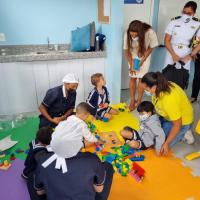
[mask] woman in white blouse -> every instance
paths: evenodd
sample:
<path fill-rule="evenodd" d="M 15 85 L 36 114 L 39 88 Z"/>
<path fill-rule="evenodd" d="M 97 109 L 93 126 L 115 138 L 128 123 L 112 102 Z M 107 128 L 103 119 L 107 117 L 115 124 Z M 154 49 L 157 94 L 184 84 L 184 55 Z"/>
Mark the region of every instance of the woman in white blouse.
<path fill-rule="evenodd" d="M 124 36 L 124 48 L 126 57 L 128 61 L 129 66 L 130 86 L 130 103 L 129 107 L 130 111 L 134 110 L 137 105 L 141 103 L 144 90 L 143 89 L 141 85 L 141 78 L 148 72 L 150 64 L 150 55 L 154 47 L 158 46 L 158 40 L 156 34 L 150 25 L 149 25 L 138 20 L 135 20 L 130 23 L 127 31 Z M 139 61 L 139 67 L 137 70 L 135 65 L 134 64 L 134 59 L 140 60 Z M 137 100 L 135 99 L 136 93 L 136 88 L 138 91 L 138 96 Z M 138 80 L 138 86 L 137 83 L 137 78 Z"/>

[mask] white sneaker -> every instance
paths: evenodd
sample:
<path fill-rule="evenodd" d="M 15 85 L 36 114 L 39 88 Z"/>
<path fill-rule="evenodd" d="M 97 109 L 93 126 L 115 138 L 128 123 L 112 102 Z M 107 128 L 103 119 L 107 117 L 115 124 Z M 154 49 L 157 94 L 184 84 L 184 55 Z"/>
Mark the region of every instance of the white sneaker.
<path fill-rule="evenodd" d="M 193 134 L 191 130 L 188 130 L 185 134 L 183 140 L 185 142 L 188 144 L 193 144 L 195 141 Z"/>

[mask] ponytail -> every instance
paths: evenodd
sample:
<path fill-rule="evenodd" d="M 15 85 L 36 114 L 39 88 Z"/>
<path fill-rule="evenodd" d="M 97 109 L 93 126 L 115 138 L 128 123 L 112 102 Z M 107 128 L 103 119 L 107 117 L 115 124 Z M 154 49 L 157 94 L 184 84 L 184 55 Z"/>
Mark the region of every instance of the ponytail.
<path fill-rule="evenodd" d="M 149 88 L 152 88 L 153 86 L 157 86 L 156 91 L 156 97 L 160 97 L 159 96 L 161 92 L 166 93 L 170 93 L 171 91 L 171 87 L 173 87 L 173 85 L 166 79 L 162 73 L 158 72 L 150 72 L 146 74 L 145 74 L 142 79 L 141 82 L 146 84 Z"/>

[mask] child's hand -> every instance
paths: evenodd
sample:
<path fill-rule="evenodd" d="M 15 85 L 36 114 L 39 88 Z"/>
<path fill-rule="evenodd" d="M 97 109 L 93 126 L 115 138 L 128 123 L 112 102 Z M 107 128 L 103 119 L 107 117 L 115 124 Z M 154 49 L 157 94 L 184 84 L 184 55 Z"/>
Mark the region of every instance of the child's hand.
<path fill-rule="evenodd" d="M 131 141 L 127 141 L 127 144 L 131 147 L 135 149 L 138 149 L 140 144 L 139 143 L 138 141 L 132 140 Z"/>
<path fill-rule="evenodd" d="M 108 102 L 107 104 L 106 102 L 104 105 L 104 108 L 108 108 L 109 106 Z"/>

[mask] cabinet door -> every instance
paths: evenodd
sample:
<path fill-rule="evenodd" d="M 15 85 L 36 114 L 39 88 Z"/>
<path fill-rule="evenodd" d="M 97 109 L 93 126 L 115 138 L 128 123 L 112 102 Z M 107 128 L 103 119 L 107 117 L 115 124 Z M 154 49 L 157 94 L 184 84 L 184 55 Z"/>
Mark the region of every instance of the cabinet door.
<path fill-rule="evenodd" d="M 36 95 L 35 82 L 33 74 L 33 69 L 31 63 L 26 62 L 28 63 L 2 63 L 0 66 L 1 70 L 0 77 L 1 82 L 0 93 L 1 99 L 0 114 L 5 115 L 9 115 L 19 113 L 29 112 L 33 112 L 37 111 L 37 100 Z"/>
<path fill-rule="evenodd" d="M 89 93 L 93 88 L 94 87 L 91 83 L 91 75 L 95 74 L 96 73 L 101 73 L 105 76 L 106 76 L 105 73 L 105 59 L 103 58 L 97 58 L 93 59 L 85 59 L 83 63 L 84 63 L 84 91 L 85 101 L 87 98 Z"/>
<path fill-rule="evenodd" d="M 50 87 L 54 87 L 62 84 L 62 80 L 65 75 L 69 73 L 73 73 L 77 75 L 79 79 L 79 85 L 77 91 L 77 97 L 76 104 L 80 103 L 80 102 L 84 101 L 84 90 L 83 71 L 83 60 L 79 59 L 74 59 L 76 60 L 69 60 L 53 61 L 49 61 L 48 63 L 49 79 Z"/>
<path fill-rule="evenodd" d="M 39 106 L 43 100 L 45 95 L 47 91 L 50 87 L 49 78 L 47 62 L 46 61 L 44 62 L 32 62 L 34 76 L 35 82 L 36 91 L 37 101 L 37 105 Z"/>

